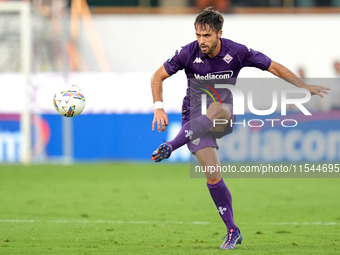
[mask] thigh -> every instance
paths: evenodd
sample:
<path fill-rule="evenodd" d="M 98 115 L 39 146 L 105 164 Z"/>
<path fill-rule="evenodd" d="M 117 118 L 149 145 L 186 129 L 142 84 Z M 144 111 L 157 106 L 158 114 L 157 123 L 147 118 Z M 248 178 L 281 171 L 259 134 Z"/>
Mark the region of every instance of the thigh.
<path fill-rule="evenodd" d="M 210 131 L 215 132 L 224 132 L 225 129 L 230 126 L 230 121 L 233 117 L 233 115 L 232 106 L 228 104 L 224 103 L 223 102 L 222 106 L 218 107 L 218 113 L 215 113 L 213 119 L 215 119 L 214 125 L 210 130 Z M 224 124 L 217 124 L 222 122 L 216 120 L 218 119 L 225 120 L 228 122 Z M 213 111 L 215 107 L 212 104 L 212 107 L 209 107 L 207 111 L 209 111 L 209 108 Z M 206 113 L 209 114 L 209 113 L 210 112 Z"/>
<path fill-rule="evenodd" d="M 223 130 L 219 130 L 219 131 L 215 129 L 214 131 L 213 127 L 209 132 L 212 137 L 216 139 L 219 139 L 233 132 L 233 126 L 230 125 L 231 119 L 234 123 L 236 121 L 236 117 L 233 113 L 233 108 L 231 104 L 223 104 L 226 108 L 227 106 L 230 112 L 230 118 L 227 124 L 224 125 Z"/>

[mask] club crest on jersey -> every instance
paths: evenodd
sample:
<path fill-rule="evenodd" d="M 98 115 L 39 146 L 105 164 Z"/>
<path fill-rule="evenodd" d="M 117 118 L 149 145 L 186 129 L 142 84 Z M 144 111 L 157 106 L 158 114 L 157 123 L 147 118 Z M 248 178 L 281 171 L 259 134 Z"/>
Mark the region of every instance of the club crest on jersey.
<path fill-rule="evenodd" d="M 225 54 L 227 55 L 222 59 L 228 64 L 233 60 L 233 56 L 232 58 L 229 54 Z"/>

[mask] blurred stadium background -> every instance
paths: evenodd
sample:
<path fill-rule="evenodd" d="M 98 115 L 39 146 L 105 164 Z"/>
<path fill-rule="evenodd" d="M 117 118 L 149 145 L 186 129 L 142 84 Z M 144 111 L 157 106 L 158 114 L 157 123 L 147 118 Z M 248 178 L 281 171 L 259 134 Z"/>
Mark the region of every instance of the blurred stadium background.
<path fill-rule="evenodd" d="M 293 130 L 287 131 L 281 128 L 255 130 L 249 129 L 236 129 L 234 134 L 221 142 L 220 156 L 224 160 L 242 162 L 263 161 L 305 161 L 316 162 L 321 161 L 340 162 L 340 133 L 339 108 L 340 70 L 336 71 L 339 54 L 340 0 L 258 0 L 254 1 L 240 0 L 209 1 L 197 0 L 87 0 L 34 0 L 30 1 L 0 1 L 0 163 L 61 162 L 119 160 L 149 160 L 151 153 L 160 142 L 174 136 L 180 127 L 181 102 L 186 89 L 185 76 L 182 72 L 166 80 L 164 87 L 165 108 L 170 118 L 170 124 L 166 133 L 151 132 L 153 105 L 150 87 L 150 79 L 153 72 L 181 46 L 195 40 L 193 22 L 197 13 L 206 6 L 215 5 L 225 16 L 224 36 L 260 51 L 288 67 L 302 77 L 314 78 L 314 82 L 332 87 L 332 94 L 322 101 L 314 97 L 307 108 L 313 112 L 313 116 Z M 54 92 L 71 83 L 79 85 L 86 98 L 87 105 L 82 115 L 75 118 L 63 118 L 55 111 L 52 101 Z M 273 77 L 266 73 L 245 67 L 239 77 L 259 79 Z M 171 161 L 189 161 L 189 152 L 184 148 L 175 152 Z M 133 145 L 140 149 L 132 154 L 129 150 Z M 289 112 L 299 119 L 295 108 Z M 249 114 L 244 118 L 255 118 Z"/>

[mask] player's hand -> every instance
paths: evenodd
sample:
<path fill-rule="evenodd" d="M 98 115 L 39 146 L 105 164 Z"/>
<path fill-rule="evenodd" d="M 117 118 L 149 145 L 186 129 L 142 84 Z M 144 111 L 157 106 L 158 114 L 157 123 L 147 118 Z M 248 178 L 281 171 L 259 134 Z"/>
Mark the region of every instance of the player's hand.
<path fill-rule="evenodd" d="M 161 132 L 161 129 L 164 133 L 165 129 L 165 125 L 166 127 L 168 124 L 168 116 L 165 112 L 164 109 L 156 109 L 154 114 L 154 118 L 152 124 L 152 129 L 153 131 L 156 123 L 157 123 L 158 132 Z"/>
<path fill-rule="evenodd" d="M 308 85 L 304 88 L 310 91 L 311 95 L 317 95 L 321 97 L 322 98 L 324 98 L 323 93 L 324 94 L 330 94 L 326 91 L 329 90 L 330 90 L 330 88 L 316 85 Z M 323 94 L 321 94 L 322 92 Z"/>

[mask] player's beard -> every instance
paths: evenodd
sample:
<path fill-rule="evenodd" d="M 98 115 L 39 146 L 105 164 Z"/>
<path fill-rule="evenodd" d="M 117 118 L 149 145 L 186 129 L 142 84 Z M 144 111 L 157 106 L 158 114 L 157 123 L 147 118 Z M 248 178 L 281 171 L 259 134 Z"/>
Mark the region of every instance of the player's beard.
<path fill-rule="evenodd" d="M 200 45 L 200 50 L 201 48 L 202 53 L 208 55 L 212 53 L 216 48 L 217 47 L 219 38 L 217 37 L 216 36 L 216 40 L 214 44 L 210 47 L 207 45 L 205 45 L 207 48 L 205 53 L 202 49 L 202 45 Z"/>

